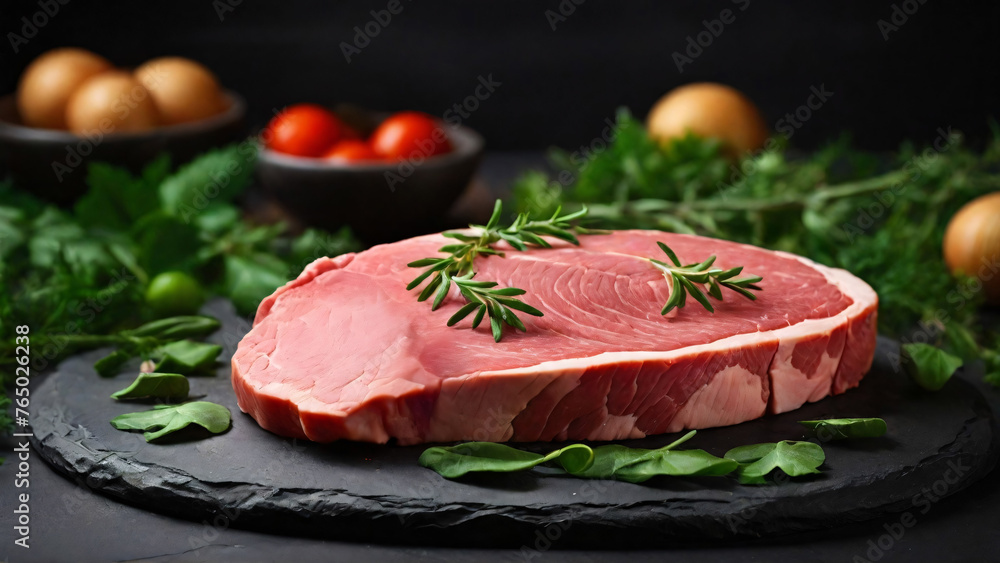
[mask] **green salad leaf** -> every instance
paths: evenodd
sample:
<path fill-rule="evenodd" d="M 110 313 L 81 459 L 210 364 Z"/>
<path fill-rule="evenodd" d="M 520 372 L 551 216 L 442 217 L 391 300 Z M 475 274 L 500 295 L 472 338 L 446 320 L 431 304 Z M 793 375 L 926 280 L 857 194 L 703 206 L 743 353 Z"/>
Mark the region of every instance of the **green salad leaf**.
<path fill-rule="evenodd" d="M 128 431 L 143 431 L 146 442 L 151 442 L 193 424 L 200 426 L 214 434 L 218 434 L 227 430 L 231 423 L 231 412 L 224 406 L 209 402 L 200 401 L 177 405 L 158 405 L 151 410 L 124 414 L 114 418 L 111 423 L 116 429 Z"/>
<path fill-rule="evenodd" d="M 776 443 L 761 443 L 733 448 L 726 453 L 724 457 L 740 464 L 736 474 L 742 484 L 766 484 L 765 477 L 777 468 L 792 477 L 819 473 L 818 467 L 825 461 L 825 454 L 820 446 L 812 442 L 794 441 L 781 441 Z"/>
<path fill-rule="evenodd" d="M 638 448 L 630 448 L 616 444 L 611 444 L 594 448 L 594 463 L 589 469 L 573 475 L 580 477 L 603 479 L 615 479 L 635 483 L 643 482 L 655 476 L 683 476 L 724 475 L 732 472 L 738 465 L 734 462 L 714 456 L 702 450 L 675 450 L 676 447 L 691 439 L 697 431 L 690 431 L 675 441 L 661 448 L 653 450 Z"/>
<path fill-rule="evenodd" d="M 633 483 L 641 483 L 658 476 L 723 476 L 735 473 L 740 483 L 750 485 L 767 484 L 765 477 L 777 469 L 792 477 L 821 473 L 819 468 L 825 460 L 824 450 L 816 443 L 800 441 L 785 441 L 747 445 L 730 449 L 722 459 L 700 449 L 680 450 L 676 448 L 693 437 L 697 432 L 693 430 L 673 442 L 659 449 L 630 448 L 619 444 L 610 444 L 592 448 L 583 444 L 573 444 L 544 455 L 490 442 L 475 442 L 446 447 L 431 447 L 424 451 L 418 463 L 448 478 L 455 478 L 474 472 L 510 472 L 526 470 L 551 462 L 558 463 L 565 473 L 578 478 L 613 479 Z M 886 430 L 884 420 L 876 418 L 842 418 L 800 422 L 813 430 L 837 433 L 837 439 L 882 436 Z"/>
<path fill-rule="evenodd" d="M 594 453 L 589 446 L 582 444 L 574 444 L 543 455 L 516 449 L 502 444 L 487 442 L 471 442 L 448 447 L 433 447 L 425 450 L 419 459 L 420 465 L 432 469 L 447 478 L 457 478 L 472 472 L 511 472 L 525 470 L 550 461 L 557 461 L 567 472 L 576 473 L 583 471 L 594 462 Z"/>
<path fill-rule="evenodd" d="M 111 398 L 119 400 L 153 398 L 171 400 L 181 400 L 187 397 L 190 389 L 188 380 L 184 375 L 173 373 L 140 373 L 136 379 L 127 387 L 112 394 Z"/>
<path fill-rule="evenodd" d="M 595 463 L 587 470 L 573 474 L 579 477 L 603 479 L 615 479 L 633 483 L 640 483 L 657 476 L 715 476 L 729 474 L 737 468 L 738 464 L 730 460 L 716 457 L 703 450 L 672 450 L 664 448 L 653 450 L 630 448 L 614 444 L 594 448 Z"/>
<path fill-rule="evenodd" d="M 887 426 L 884 420 L 880 418 L 841 418 L 834 419 L 799 421 L 799 423 L 813 430 L 815 434 L 823 440 L 834 440 L 856 438 L 881 437 L 887 432 Z"/>
<path fill-rule="evenodd" d="M 933 391 L 941 389 L 963 363 L 962 359 L 934 346 L 922 343 L 902 344 L 902 365 L 907 372 L 921 387 Z"/>
<path fill-rule="evenodd" d="M 508 472 L 525 470 L 550 462 L 557 462 L 565 472 L 575 477 L 598 479 L 615 479 L 635 483 L 643 482 L 655 476 L 682 476 L 725 475 L 736 469 L 738 464 L 733 461 L 716 457 L 702 450 L 677 450 L 673 449 L 695 435 L 696 431 L 690 431 L 675 442 L 655 450 L 632 448 L 613 444 L 591 448 L 583 444 L 574 444 L 545 455 L 524 451 L 501 444 L 482 442 L 468 443 L 450 447 L 431 447 L 422 454 L 419 464 L 434 470 L 446 478 L 453 478 L 477 471 Z"/>

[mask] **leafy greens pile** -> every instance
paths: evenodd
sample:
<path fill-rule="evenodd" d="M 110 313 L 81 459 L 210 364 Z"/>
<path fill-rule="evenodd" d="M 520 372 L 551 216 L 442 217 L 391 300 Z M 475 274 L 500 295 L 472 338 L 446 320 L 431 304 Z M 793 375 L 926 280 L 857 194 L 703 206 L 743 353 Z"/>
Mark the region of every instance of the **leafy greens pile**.
<path fill-rule="evenodd" d="M 692 430 L 670 444 L 654 450 L 627 447 L 619 444 L 609 444 L 592 448 L 585 444 L 572 444 L 544 455 L 492 442 L 473 442 L 444 447 L 431 447 L 424 451 L 419 460 L 420 464 L 452 480 L 471 473 L 484 472 L 517 472 L 549 464 L 548 471 L 586 479 L 613 479 L 638 484 L 659 476 L 721 476 L 734 474 L 741 484 L 758 485 L 767 483 L 766 477 L 778 470 L 791 477 L 817 474 L 826 457 L 822 447 L 814 441 L 783 441 L 748 445 L 731 448 L 721 459 L 701 449 L 683 450 L 676 448 L 695 436 L 696 431 Z M 800 422 L 815 432 L 817 441 L 853 438 L 873 438 L 885 435 L 887 428 L 884 420 L 877 418 L 850 418 Z"/>
<path fill-rule="evenodd" d="M 547 214 L 560 207 L 571 211 L 586 206 L 594 228 L 644 228 L 711 236 L 804 255 L 826 265 L 846 269 L 868 282 L 880 296 L 879 331 L 905 342 L 902 364 L 915 366 L 919 382 L 928 381 L 939 387 L 950 374 L 943 371 L 957 359 L 983 359 L 987 364 L 987 380 L 1000 386 L 1000 335 L 983 327 L 975 316 L 980 300 L 973 280 L 953 278 L 940 255 L 943 236 L 949 219 L 962 205 L 980 195 L 1000 190 L 1000 130 L 982 153 L 963 147 L 960 135 L 943 130 L 931 147 L 921 151 L 906 143 L 892 160 L 850 149 L 846 138 L 804 158 L 791 158 L 780 145 L 734 163 L 726 158 L 718 142 L 689 136 L 664 147 L 650 139 L 643 125 L 622 109 L 614 139 L 604 150 L 591 153 L 585 158 L 557 150 L 549 156 L 555 173 L 529 172 L 514 182 L 514 200 L 518 213 Z"/>
<path fill-rule="evenodd" d="M 297 237 L 288 236 L 286 225 L 255 225 L 243 219 L 233 200 L 242 193 L 251 175 L 256 152 L 244 144 L 210 152 L 173 172 L 166 155 L 152 162 L 138 175 L 108 164 L 92 163 L 87 172 L 88 191 L 69 212 L 44 203 L 9 184 L 0 183 L 0 334 L 13 334 L 12 325 L 31 326 L 32 371 L 38 372 L 77 350 L 110 344 L 103 335 L 115 335 L 156 317 L 144 300 L 146 285 L 158 274 L 169 271 L 186 272 L 212 293 L 231 298 L 240 314 L 252 314 L 261 299 L 299 272 L 313 258 L 350 251 L 358 246 L 347 231 L 331 234 L 309 229 Z M 0 344 L 0 382 L 8 388 L 14 354 L 14 339 L 5 339 Z M 185 343 L 185 349 L 161 350 L 156 360 L 178 362 L 178 355 L 195 356 L 209 351 Z M 11 426 L 6 414 L 6 396 L 0 396 L 0 431 Z"/>

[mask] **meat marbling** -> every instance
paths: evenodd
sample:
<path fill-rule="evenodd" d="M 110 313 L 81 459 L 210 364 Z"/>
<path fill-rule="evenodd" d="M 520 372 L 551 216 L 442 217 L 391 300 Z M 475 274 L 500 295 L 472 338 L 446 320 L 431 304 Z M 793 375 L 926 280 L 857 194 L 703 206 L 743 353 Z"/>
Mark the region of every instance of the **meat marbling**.
<path fill-rule="evenodd" d="M 343 439 L 383 443 L 394 438 L 401 444 L 462 440 L 501 441 L 610 440 L 733 424 L 794 408 L 856 386 L 871 365 L 875 348 L 877 296 L 867 284 L 845 271 L 821 266 L 798 256 L 710 238 L 645 231 L 620 231 L 609 234 L 583 236 L 579 247 L 560 243 L 555 247 L 477 259 L 477 278 L 526 289 L 525 301 L 545 312 L 542 318 L 521 315 L 528 332 L 506 331 L 500 344 L 492 340 L 487 323 L 471 330 L 471 316 L 451 329 L 444 323 L 464 302 L 455 290 L 437 312 L 404 287 L 419 271 L 405 266 L 411 260 L 438 255 L 437 249 L 451 239 L 430 235 L 374 247 L 364 252 L 319 259 L 261 303 L 252 330 L 241 340 L 232 362 L 232 381 L 241 409 L 274 434 L 326 442 Z M 689 298 L 688 306 L 661 317 L 660 310 L 671 290 L 663 275 L 644 259 L 663 256 L 655 241 L 667 242 L 684 262 L 700 261 L 715 253 L 720 269 L 743 265 L 744 271 L 764 277 L 756 302 L 726 290 L 713 315 Z"/>

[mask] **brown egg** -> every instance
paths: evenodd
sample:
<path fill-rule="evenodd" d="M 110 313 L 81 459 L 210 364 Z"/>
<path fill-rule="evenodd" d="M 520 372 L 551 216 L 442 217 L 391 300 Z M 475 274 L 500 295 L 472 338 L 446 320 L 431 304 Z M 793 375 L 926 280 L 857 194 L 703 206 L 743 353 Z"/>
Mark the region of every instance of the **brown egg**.
<path fill-rule="evenodd" d="M 995 192 L 980 197 L 966 204 L 954 215 L 947 226 L 943 243 L 943 253 L 946 264 L 953 273 L 975 278 L 973 285 L 981 284 L 987 301 L 994 304 L 1000 304 L 1000 223 L 1000 192 Z"/>
<path fill-rule="evenodd" d="M 156 107 L 149 93 L 143 85 L 131 75 L 125 72 L 109 72 L 94 77 L 87 81 L 72 95 L 67 106 L 66 120 L 70 130 L 79 134 L 93 134 L 96 130 L 104 134 L 123 132 L 136 132 L 148 130 L 158 125 L 159 121 Z"/>
<path fill-rule="evenodd" d="M 652 137 L 664 142 L 691 133 L 699 137 L 720 139 L 732 157 L 744 157 L 748 151 L 754 151 L 762 147 L 767 137 L 767 130 L 758 110 L 751 101 L 738 91 L 728 86 L 712 83 L 694 83 L 674 89 L 658 101 L 651 111 L 647 120 L 647 128 Z"/>
<path fill-rule="evenodd" d="M 214 75 L 202 65 L 194 61 L 179 57 L 165 57 L 148 61 L 135 71 L 136 78 L 151 92 L 164 124 L 177 124 L 201 120 L 220 113 L 225 106 L 218 82 Z"/>
<path fill-rule="evenodd" d="M 98 74 L 112 69 L 112 65 L 105 59 L 86 50 L 75 48 L 61 48 L 49 51 L 35 59 L 24 72 L 20 80 L 17 91 L 17 104 L 19 113 L 24 124 L 34 127 L 61 129 L 67 128 L 65 117 L 67 103 L 73 92 L 88 79 Z"/>

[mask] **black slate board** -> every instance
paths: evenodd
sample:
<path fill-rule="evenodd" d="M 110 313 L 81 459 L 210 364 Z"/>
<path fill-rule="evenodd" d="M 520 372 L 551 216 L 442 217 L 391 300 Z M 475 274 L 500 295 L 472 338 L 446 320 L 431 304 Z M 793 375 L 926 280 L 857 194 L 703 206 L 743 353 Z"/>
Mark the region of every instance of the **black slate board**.
<path fill-rule="evenodd" d="M 514 547 L 638 547 L 770 536 L 848 524 L 899 511 L 914 511 L 960 490 L 987 474 L 997 462 L 1000 435 L 984 398 L 968 384 L 957 379 L 937 394 L 922 391 L 889 366 L 894 343 L 881 341 L 875 366 L 860 388 L 789 413 L 730 427 L 702 431 L 685 445 L 721 455 L 732 446 L 765 441 L 809 438 L 796 420 L 852 416 L 879 416 L 887 420 L 890 433 L 883 438 L 823 444 L 828 456 L 822 475 L 760 487 L 741 486 L 729 478 L 663 478 L 638 485 L 529 473 L 475 476 L 459 481 L 448 481 L 415 463 L 423 448 L 349 443 L 322 445 L 281 438 L 263 430 L 249 417 L 239 412 L 230 384 L 228 364 L 214 377 L 192 379 L 192 392 L 231 408 L 234 424 L 226 434 L 203 440 L 198 432 L 189 432 L 166 444 L 147 445 L 140 434 L 115 431 L 107 421 L 119 414 L 146 409 L 146 405 L 117 403 L 107 396 L 131 382 L 131 371 L 112 379 L 99 379 L 90 365 L 102 352 L 89 353 L 67 360 L 33 390 L 33 446 L 55 469 L 94 490 L 136 506 L 221 527 L 237 527 L 270 532 L 363 541 Z M 210 312 L 224 319 L 224 328 L 212 338 L 231 351 L 248 325 L 217 302 Z M 659 447 L 677 436 L 659 436 L 625 443 L 632 446 Z M 539 451 L 558 444 L 537 444 Z"/>

